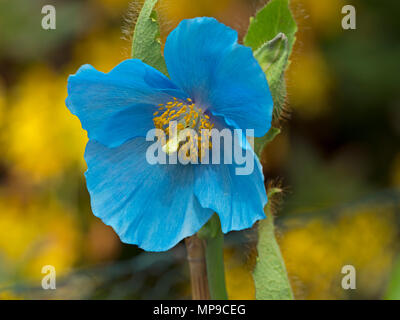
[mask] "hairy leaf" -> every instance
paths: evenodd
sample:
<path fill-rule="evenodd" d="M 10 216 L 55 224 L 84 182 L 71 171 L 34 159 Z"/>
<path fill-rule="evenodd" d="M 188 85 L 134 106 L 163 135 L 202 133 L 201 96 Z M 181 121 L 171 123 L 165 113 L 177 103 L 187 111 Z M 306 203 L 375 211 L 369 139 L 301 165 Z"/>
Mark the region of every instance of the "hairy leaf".
<path fill-rule="evenodd" d="M 284 106 L 286 95 L 286 86 L 284 78 L 284 74 L 289 64 L 289 59 L 295 40 L 295 34 L 297 30 L 297 26 L 293 18 L 289 8 L 289 0 L 271 0 L 266 6 L 257 13 L 256 17 L 251 18 L 249 29 L 244 39 L 244 44 L 252 48 L 255 56 L 266 74 L 270 88 L 274 103 L 274 118 L 279 119 Z"/>
<path fill-rule="evenodd" d="M 254 52 L 254 56 L 255 56 L 266 75 L 274 103 L 274 117 L 278 118 L 284 106 L 286 94 L 286 88 L 284 76 L 288 64 L 289 56 L 289 52 L 288 39 L 283 33 L 279 33 L 275 38 L 267 42 Z"/>
<path fill-rule="evenodd" d="M 269 191 L 269 201 L 265 209 L 265 211 L 267 218 L 259 222 L 258 229 L 258 233 L 259 241 L 257 246 L 258 256 L 256 266 L 253 275 L 256 291 L 256 299 L 261 300 L 293 300 L 293 295 L 288 278 L 286 269 L 274 232 L 273 216 L 271 212 L 271 198 L 274 193 L 281 192 L 281 189 L 274 188 Z"/>
<path fill-rule="evenodd" d="M 275 38 L 277 34 L 284 33 L 288 39 L 289 50 L 290 52 L 295 41 L 295 34 L 297 30 L 297 26 L 292 16 L 289 6 L 289 0 L 270 0 L 266 6 L 257 13 L 255 17 L 251 18 L 249 28 L 244 40 L 244 45 L 251 47 L 254 51 L 258 49 L 267 42 Z"/>
<path fill-rule="evenodd" d="M 284 74 L 289 64 L 289 58 L 294 44 L 297 27 L 289 8 L 289 0 L 271 0 L 264 8 L 259 11 L 255 17 L 251 19 L 248 32 L 244 39 L 244 44 L 252 48 L 255 56 L 266 75 L 274 103 L 274 118 L 279 119 L 283 110 L 286 97 L 286 87 Z M 276 240 L 274 230 L 273 216 L 271 210 L 271 196 L 277 192 L 276 188 L 270 190 L 268 195 L 269 200 L 265 210 L 267 218 L 259 222 L 258 231 L 259 242 L 257 246 L 258 254 L 257 263 L 253 274 L 256 290 L 256 298 L 276 300 L 287 299 L 293 299 L 293 295 L 280 249 Z M 255 139 L 255 151 L 259 156 L 266 144 L 274 139 L 280 130 L 272 127 L 265 137 Z"/>
<path fill-rule="evenodd" d="M 136 58 L 141 60 L 145 63 L 157 69 L 161 72 L 167 75 L 167 70 L 165 62 L 161 52 L 160 30 L 157 20 L 157 14 L 154 8 L 158 0 L 146 0 L 140 13 L 135 26 L 132 43 L 132 58 Z"/>
<path fill-rule="evenodd" d="M 265 136 L 258 138 L 255 139 L 254 150 L 258 157 L 260 157 L 263 149 L 269 142 L 273 141 L 276 136 L 280 133 L 280 129 L 272 127 L 271 127 L 267 134 Z"/>

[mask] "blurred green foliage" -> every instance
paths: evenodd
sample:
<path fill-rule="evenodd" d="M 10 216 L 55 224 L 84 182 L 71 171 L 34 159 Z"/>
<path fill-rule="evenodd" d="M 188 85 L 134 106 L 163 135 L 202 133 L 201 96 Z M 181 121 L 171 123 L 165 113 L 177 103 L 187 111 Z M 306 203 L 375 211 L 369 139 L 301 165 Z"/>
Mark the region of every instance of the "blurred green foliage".
<path fill-rule="evenodd" d="M 2 0 L 0 3 L 0 53 L 3 59 L 6 58 L 19 62 L 23 62 L 41 60 L 49 54 L 54 54 L 71 40 L 90 26 L 90 12 L 84 3 L 75 1 L 52 1 L 56 8 L 56 29 L 46 32 L 42 29 L 41 22 L 44 16 L 41 12 L 43 6 L 52 3 L 44 0 L 37 0 L 33 1 L 25 0 Z"/>
<path fill-rule="evenodd" d="M 392 271 L 391 277 L 390 277 L 388 286 L 387 291 L 385 297 L 388 300 L 400 300 L 400 260 L 398 259 L 397 259 Z"/>

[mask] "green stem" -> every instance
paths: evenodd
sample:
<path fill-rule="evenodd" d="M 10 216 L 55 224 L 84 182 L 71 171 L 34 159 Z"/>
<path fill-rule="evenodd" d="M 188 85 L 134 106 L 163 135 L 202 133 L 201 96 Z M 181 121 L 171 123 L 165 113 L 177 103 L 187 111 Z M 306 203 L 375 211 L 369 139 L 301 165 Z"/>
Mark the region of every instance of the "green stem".
<path fill-rule="evenodd" d="M 205 252 L 207 272 L 208 282 L 211 299 L 216 300 L 227 300 L 228 298 L 226 289 L 224 268 L 223 249 L 224 240 L 220 222 L 218 215 L 214 214 L 203 228 L 199 232 L 198 236 L 206 241 Z"/>
<path fill-rule="evenodd" d="M 223 233 L 219 227 L 219 231 L 215 237 L 212 237 L 206 240 L 206 259 L 207 271 L 210 293 L 211 299 L 216 300 L 227 300 L 228 298 L 226 289 L 224 268 L 223 249 L 224 240 L 223 237 Z"/>

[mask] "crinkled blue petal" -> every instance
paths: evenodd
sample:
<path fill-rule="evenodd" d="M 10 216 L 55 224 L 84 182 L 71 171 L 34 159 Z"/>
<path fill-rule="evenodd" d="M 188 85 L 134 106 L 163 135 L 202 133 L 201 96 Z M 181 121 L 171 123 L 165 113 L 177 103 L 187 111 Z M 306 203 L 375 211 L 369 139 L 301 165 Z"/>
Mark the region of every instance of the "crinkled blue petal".
<path fill-rule="evenodd" d="M 95 141 L 89 141 L 85 153 L 85 157 L 88 167 L 86 174 L 87 185 L 91 198 L 91 204 L 93 213 L 107 224 L 112 226 L 123 242 L 137 245 L 147 251 L 161 251 L 168 250 L 184 238 L 196 233 L 212 215 L 214 211 L 202 208 L 193 192 L 194 176 L 193 166 L 171 165 L 149 165 L 144 154 L 151 143 L 142 138 L 135 138 L 116 148 L 108 148 Z"/>
<path fill-rule="evenodd" d="M 108 73 L 101 72 L 89 65 L 82 66 L 75 75 L 70 76 L 68 80 L 68 96 L 66 100 L 66 104 L 70 111 L 80 119 L 82 126 L 88 133 L 88 137 L 110 147 L 115 147 L 134 137 L 145 136 L 148 130 L 154 127 L 153 121 L 153 115 L 159 104 L 169 102 L 174 97 L 186 100 L 187 96 L 166 77 L 155 69 L 136 59 L 131 59 L 122 62 Z"/>
<path fill-rule="evenodd" d="M 251 49 L 237 43 L 237 32 L 213 19 L 204 17 L 182 21 L 176 29 L 171 32 L 167 39 L 164 51 L 165 58 L 169 74 L 173 82 L 180 86 L 197 104 L 209 109 L 216 115 L 223 116 L 228 124 L 237 125 L 240 129 L 254 129 L 256 136 L 262 136 L 269 130 L 272 116 L 273 102 L 265 75 L 252 53 Z"/>
<path fill-rule="evenodd" d="M 221 223 L 222 231 L 226 233 L 233 230 L 240 230 L 250 228 L 258 220 L 265 219 L 264 207 L 267 203 L 267 197 L 264 182 L 264 178 L 261 164 L 244 135 L 238 135 L 239 138 L 235 144 L 237 149 L 244 155 L 244 151 L 247 151 L 249 156 L 248 167 L 254 169 L 248 171 L 246 175 L 239 175 L 236 169 L 245 167 L 247 164 L 239 164 L 233 159 L 232 164 L 223 164 L 224 153 L 221 149 L 221 164 L 216 164 L 200 165 L 195 168 L 195 184 L 194 191 L 202 207 L 211 209 L 219 215 Z"/>

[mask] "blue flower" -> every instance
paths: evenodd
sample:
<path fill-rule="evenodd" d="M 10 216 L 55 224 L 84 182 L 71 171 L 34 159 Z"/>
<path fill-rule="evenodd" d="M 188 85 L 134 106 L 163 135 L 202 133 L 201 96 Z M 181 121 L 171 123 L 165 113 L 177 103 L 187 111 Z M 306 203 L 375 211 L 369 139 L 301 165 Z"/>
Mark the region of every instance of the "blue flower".
<path fill-rule="evenodd" d="M 173 117 L 164 117 L 171 105 L 179 113 L 175 119 L 189 121 L 196 119 L 209 128 L 213 124 L 230 129 L 253 129 L 256 136 L 263 136 L 270 128 L 273 104 L 266 78 L 250 49 L 237 43 L 237 32 L 213 19 L 207 17 L 184 20 L 168 37 L 165 45 L 164 54 L 170 79 L 155 69 L 136 59 L 125 60 L 108 73 L 101 73 L 89 65 L 82 66 L 75 75 L 69 77 L 66 104 L 71 112 L 79 118 L 89 138 L 85 153 L 88 169 L 85 174 L 93 213 L 107 224 L 113 227 L 123 242 L 137 245 L 148 251 L 159 251 L 168 250 L 184 238 L 196 233 L 216 211 L 219 216 L 223 233 L 249 228 L 258 220 L 265 218 L 263 209 L 267 201 L 261 165 L 255 156 L 255 170 L 249 175 L 235 175 L 237 164 L 165 165 L 150 165 L 146 159 L 146 151 L 153 142 L 145 141 L 146 133 L 156 126 L 160 128 Z M 189 109 L 194 110 L 192 119 Z M 243 144 L 243 148 L 249 148 L 247 144 Z"/>

